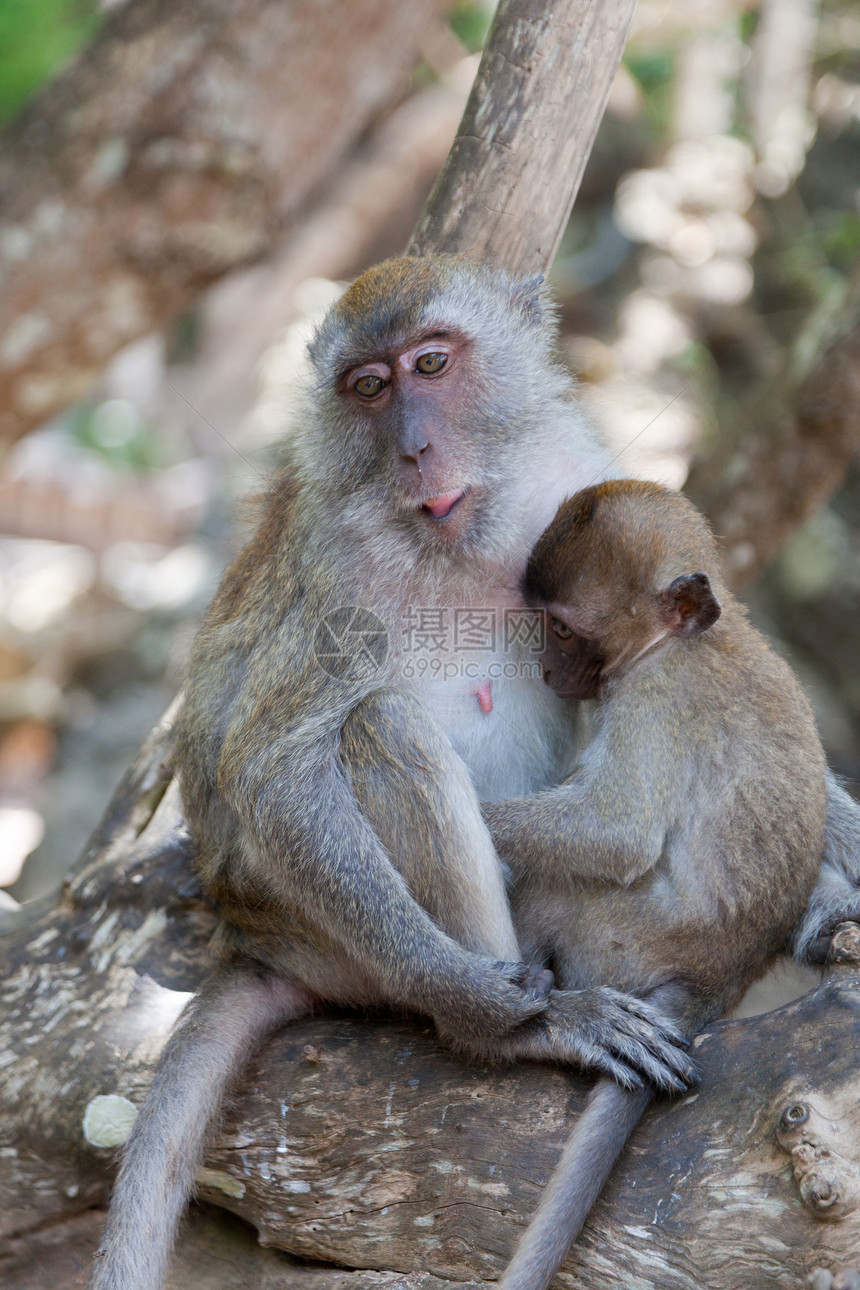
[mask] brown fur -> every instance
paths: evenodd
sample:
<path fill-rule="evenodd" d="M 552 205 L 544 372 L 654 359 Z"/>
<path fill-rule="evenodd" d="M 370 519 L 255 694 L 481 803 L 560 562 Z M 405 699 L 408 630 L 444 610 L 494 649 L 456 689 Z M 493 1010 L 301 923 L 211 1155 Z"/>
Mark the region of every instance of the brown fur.
<path fill-rule="evenodd" d="M 485 808 L 497 848 L 513 869 L 516 921 L 522 944 L 537 961 L 551 963 L 561 985 L 572 990 L 607 983 L 661 1003 L 688 1036 L 732 1007 L 782 948 L 806 905 L 822 860 L 826 811 L 825 762 L 809 703 L 787 665 L 778 658 L 723 586 L 713 536 L 688 501 L 651 483 L 613 481 L 585 490 L 565 503 L 536 546 L 525 578 L 529 598 L 547 617 L 549 681 L 565 693 L 582 693 L 582 642 L 602 664 L 593 677 L 592 697 L 600 696 L 595 738 L 564 785 L 523 801 Z M 601 1084 L 578 1125 L 536 1217 L 501 1284 L 504 1290 L 543 1290 L 555 1274 L 617 1154 L 650 1099 Z"/>

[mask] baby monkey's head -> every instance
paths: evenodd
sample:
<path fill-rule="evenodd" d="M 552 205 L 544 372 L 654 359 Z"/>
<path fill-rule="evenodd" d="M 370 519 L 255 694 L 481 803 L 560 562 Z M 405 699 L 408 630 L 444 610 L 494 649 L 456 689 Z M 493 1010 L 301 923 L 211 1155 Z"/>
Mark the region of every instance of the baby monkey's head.
<path fill-rule="evenodd" d="M 527 567 L 524 586 L 527 602 L 546 615 L 546 647 L 542 660 L 547 681 L 558 694 L 577 699 L 599 697 L 603 680 L 623 674 L 641 657 L 672 638 L 693 638 L 710 628 L 722 614 L 714 589 L 723 594 L 716 544 L 707 523 L 686 498 L 651 482 L 615 479 L 585 489 L 565 501 L 536 544 Z"/>

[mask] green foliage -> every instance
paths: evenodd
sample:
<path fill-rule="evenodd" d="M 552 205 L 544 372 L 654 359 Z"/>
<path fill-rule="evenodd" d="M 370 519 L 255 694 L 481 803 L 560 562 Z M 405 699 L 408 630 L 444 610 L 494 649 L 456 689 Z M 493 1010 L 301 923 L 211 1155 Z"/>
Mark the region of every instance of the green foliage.
<path fill-rule="evenodd" d="M 81 404 L 74 408 L 66 423 L 66 432 L 73 441 L 117 469 L 139 471 L 165 465 L 161 444 L 155 429 L 146 422 L 134 405 L 124 400 L 112 399 L 97 405 Z"/>
<path fill-rule="evenodd" d="M 477 3 L 473 0 L 463 0 L 448 14 L 448 20 L 452 29 L 464 46 L 473 53 L 482 49 L 491 23 L 492 11 L 485 3 Z"/>
<path fill-rule="evenodd" d="M 848 211 L 833 214 L 832 221 L 823 234 L 823 245 L 829 260 L 835 267 L 847 273 L 860 262 L 860 215 Z"/>
<path fill-rule="evenodd" d="M 661 133 L 667 131 L 671 120 L 671 111 L 677 60 L 675 50 L 665 45 L 657 48 L 638 49 L 634 46 L 628 48 L 624 58 L 626 68 L 642 90 L 650 123 Z"/>
<path fill-rule="evenodd" d="M 7 120 L 15 114 L 25 100 L 92 36 L 100 21 L 97 0 L 0 0 L 0 122 Z"/>
<path fill-rule="evenodd" d="M 737 16 L 739 37 L 742 42 L 749 45 L 755 37 L 760 17 L 759 12 L 754 8 L 742 8 Z"/>

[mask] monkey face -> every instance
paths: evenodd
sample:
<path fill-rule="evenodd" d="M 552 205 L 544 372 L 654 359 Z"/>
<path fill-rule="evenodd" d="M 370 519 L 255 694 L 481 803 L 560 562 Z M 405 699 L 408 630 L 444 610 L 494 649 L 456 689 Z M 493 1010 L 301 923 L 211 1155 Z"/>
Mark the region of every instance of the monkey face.
<path fill-rule="evenodd" d="M 436 330 L 380 349 L 374 357 L 341 374 L 337 387 L 350 419 L 373 444 L 384 465 L 400 506 L 422 528 L 448 542 L 463 538 L 475 508 L 480 475 L 473 437 L 462 432 L 473 397 L 468 385 L 472 346 L 463 334 L 450 330 Z"/>
<path fill-rule="evenodd" d="M 606 661 L 602 650 L 597 642 L 574 632 L 559 618 L 549 611 L 543 611 L 545 622 L 545 647 L 540 659 L 545 681 L 560 697 L 578 700 L 598 698 L 601 692 L 601 680 Z"/>
<path fill-rule="evenodd" d="M 555 376 L 546 359 L 553 334 L 540 302 L 538 279 L 519 284 L 500 271 L 459 259 L 404 257 L 371 269 L 354 283 L 321 324 L 309 350 L 320 380 L 321 412 L 311 435 L 326 449 L 318 453 L 321 467 L 338 473 L 332 484 L 355 515 L 363 497 L 373 504 L 376 519 L 392 520 L 426 546 L 475 554 L 502 546 L 512 526 L 522 523 L 523 498 L 530 495 L 528 481 L 553 441 L 546 401 L 553 398 Z"/>
<path fill-rule="evenodd" d="M 558 516 L 541 537 L 527 569 L 524 592 L 529 603 L 543 613 L 545 625 L 545 649 L 542 659 L 546 682 L 561 696 L 582 699 L 600 697 L 602 681 L 622 662 L 639 654 L 646 643 L 660 635 L 655 597 L 639 585 L 612 542 L 596 541 L 596 525 L 583 530 L 564 531 Z"/>
<path fill-rule="evenodd" d="M 594 697 L 610 676 L 621 675 L 662 641 L 672 638 L 689 639 L 711 628 L 722 612 L 707 575 L 697 569 L 700 563 L 715 561 L 713 540 L 704 520 L 684 498 L 652 483 L 616 480 L 583 490 L 565 502 L 534 548 L 526 573 L 524 593 L 531 604 L 545 611 L 548 679 L 554 689 L 571 697 Z"/>

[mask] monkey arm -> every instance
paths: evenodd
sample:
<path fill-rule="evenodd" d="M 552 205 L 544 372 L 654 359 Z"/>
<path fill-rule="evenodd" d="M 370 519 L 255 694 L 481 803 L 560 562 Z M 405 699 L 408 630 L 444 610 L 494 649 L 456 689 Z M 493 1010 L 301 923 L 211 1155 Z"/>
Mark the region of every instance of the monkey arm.
<path fill-rule="evenodd" d="M 482 811 L 499 854 L 510 867 L 515 882 L 609 881 L 627 886 L 658 863 L 663 850 L 667 823 L 673 813 L 666 797 L 676 778 L 665 770 L 673 756 L 670 737 L 659 721 L 651 719 L 644 705 L 612 703 L 613 711 L 604 712 L 600 731 L 583 756 L 581 765 L 559 786 L 520 800 L 482 805 Z"/>
<path fill-rule="evenodd" d="M 457 1018 L 475 1035 L 503 1034 L 545 1009 L 546 1002 L 519 987 L 510 968 L 520 957 L 500 869 L 466 769 L 418 699 L 390 689 L 351 696 L 346 686 L 333 687 L 311 660 L 292 655 L 288 685 L 278 664 L 283 645 L 275 630 L 258 645 L 256 668 L 275 683 L 256 685 L 256 673 L 248 671 L 226 721 L 213 700 L 213 690 L 228 690 L 226 660 L 232 666 L 232 637 L 210 633 L 206 668 L 190 686 L 180 736 L 183 791 L 200 852 L 203 879 L 241 911 L 248 906 L 250 952 L 325 997 L 361 1002 L 387 1000 L 429 1014 L 440 1026 Z M 454 860 L 436 846 L 440 840 L 464 856 L 456 873 Z M 399 829 L 398 820 L 412 810 L 411 829 Z M 227 810 L 208 812 L 206 802 L 214 799 Z"/>
<path fill-rule="evenodd" d="M 564 883 L 571 880 L 609 881 L 627 886 L 653 867 L 662 855 L 663 830 L 650 827 L 652 818 L 646 804 L 624 803 L 622 795 L 600 794 L 581 776 L 575 775 L 562 785 L 534 796 L 503 803 L 487 804 L 482 808 L 495 845 L 510 868 L 514 883 Z"/>
<path fill-rule="evenodd" d="M 269 765 L 265 782 L 245 783 L 241 789 L 251 851 L 269 890 L 285 905 L 285 917 L 298 912 L 301 923 L 319 929 L 332 945 L 339 948 L 346 979 L 357 974 L 374 982 L 376 996 L 431 1015 L 442 1026 L 456 1018 L 475 1035 L 502 1034 L 541 1011 L 546 1003 L 518 988 L 500 965 L 467 950 L 445 933 L 415 899 L 368 821 L 363 817 L 336 757 L 304 749 L 302 775 L 291 774 L 286 765 Z"/>
<path fill-rule="evenodd" d="M 356 1002 L 389 1001 L 429 1013 L 450 1046 L 486 1059 L 571 1061 L 596 1067 L 629 1084 L 644 1076 L 664 1088 L 689 1080 L 688 1064 L 673 1027 L 645 1004 L 612 991 L 548 992 L 525 983 L 500 867 L 465 766 L 417 697 L 393 688 L 369 693 L 350 713 L 336 741 L 331 732 L 311 742 L 298 731 L 267 737 L 226 784 L 229 759 L 221 765 L 221 787 L 244 826 L 243 848 L 251 889 L 263 895 L 257 936 L 251 938 L 250 953 L 322 997 Z M 242 865 L 234 863 L 232 881 L 241 899 Z"/>

